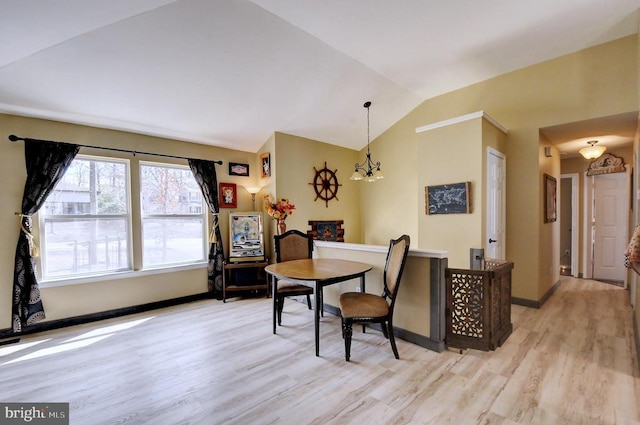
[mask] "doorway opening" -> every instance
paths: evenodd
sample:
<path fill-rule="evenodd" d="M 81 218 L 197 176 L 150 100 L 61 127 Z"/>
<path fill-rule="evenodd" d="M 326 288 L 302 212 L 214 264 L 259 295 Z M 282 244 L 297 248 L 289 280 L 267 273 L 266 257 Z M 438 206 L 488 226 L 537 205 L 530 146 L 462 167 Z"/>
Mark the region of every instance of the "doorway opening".
<path fill-rule="evenodd" d="M 560 201 L 560 274 L 564 276 L 581 277 L 578 268 L 578 226 L 579 218 L 578 197 L 579 173 L 561 174 Z"/>

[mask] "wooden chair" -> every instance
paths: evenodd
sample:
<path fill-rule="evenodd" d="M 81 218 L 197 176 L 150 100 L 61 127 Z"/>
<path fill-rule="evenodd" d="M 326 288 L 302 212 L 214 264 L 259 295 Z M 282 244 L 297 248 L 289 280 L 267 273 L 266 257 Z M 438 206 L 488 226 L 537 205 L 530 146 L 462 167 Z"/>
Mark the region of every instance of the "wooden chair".
<path fill-rule="evenodd" d="M 389 339 L 395 358 L 399 359 L 393 331 L 393 315 L 396 298 L 410 244 L 410 238 L 407 234 L 390 241 L 389 249 L 386 260 L 383 277 L 384 290 L 381 296 L 373 294 L 356 292 L 348 292 L 341 294 L 339 301 L 342 319 L 342 331 L 345 344 L 345 360 L 350 361 L 350 354 L 352 335 L 352 327 L 354 323 L 380 323 L 385 338 Z M 363 325 L 363 332 L 366 330 Z"/>
<path fill-rule="evenodd" d="M 289 230 L 282 234 L 274 236 L 274 241 L 277 263 L 300 259 L 312 258 L 313 244 L 313 240 L 311 236 L 296 230 Z M 274 307 L 277 311 L 277 323 L 281 326 L 281 319 L 285 297 L 293 296 L 306 296 L 308 308 L 311 310 L 311 306 L 310 295 L 314 293 L 313 287 L 286 280 L 277 280 L 277 291 L 278 295 L 274 300 Z"/>

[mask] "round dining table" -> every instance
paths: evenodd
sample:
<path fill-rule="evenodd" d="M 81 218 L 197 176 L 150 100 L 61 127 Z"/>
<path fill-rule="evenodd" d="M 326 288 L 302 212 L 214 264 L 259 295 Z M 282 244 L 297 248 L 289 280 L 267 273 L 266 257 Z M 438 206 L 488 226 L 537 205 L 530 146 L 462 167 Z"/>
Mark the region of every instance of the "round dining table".
<path fill-rule="evenodd" d="M 305 281 L 314 287 L 314 320 L 316 356 L 319 356 L 319 328 L 322 294 L 323 287 L 353 279 L 360 279 L 360 291 L 365 293 L 365 273 L 373 269 L 370 264 L 347 260 L 331 258 L 315 258 L 295 260 L 272 264 L 266 267 L 265 271 L 270 275 L 272 284 L 273 310 L 273 333 L 276 334 L 276 323 L 277 279 L 284 279 Z"/>

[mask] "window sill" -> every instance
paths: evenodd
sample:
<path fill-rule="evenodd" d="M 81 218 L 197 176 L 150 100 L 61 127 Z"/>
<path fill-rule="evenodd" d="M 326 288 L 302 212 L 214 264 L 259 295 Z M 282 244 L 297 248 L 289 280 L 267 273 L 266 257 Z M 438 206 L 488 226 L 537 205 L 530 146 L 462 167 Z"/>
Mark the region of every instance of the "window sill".
<path fill-rule="evenodd" d="M 86 276 L 75 278 L 65 278 L 38 282 L 41 288 L 48 288 L 81 284 L 93 283 L 124 279 L 128 279 L 146 276 L 161 274 L 178 272 L 196 269 L 207 269 L 207 262 L 201 262 L 184 265 L 180 265 L 164 267 L 152 268 L 141 270 L 130 270 L 126 271 Z"/>

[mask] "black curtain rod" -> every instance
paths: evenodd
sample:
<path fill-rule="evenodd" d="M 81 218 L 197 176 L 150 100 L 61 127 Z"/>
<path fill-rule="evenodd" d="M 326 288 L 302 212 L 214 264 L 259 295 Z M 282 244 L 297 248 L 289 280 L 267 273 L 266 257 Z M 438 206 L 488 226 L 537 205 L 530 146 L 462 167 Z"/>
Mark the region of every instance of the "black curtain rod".
<path fill-rule="evenodd" d="M 98 149 L 106 150 L 125 153 L 131 153 L 135 156 L 137 154 L 141 154 L 148 155 L 165 157 L 179 159 L 184 159 L 188 160 L 193 158 L 171 155 L 155 153 L 145 152 L 115 148 L 94 146 L 79 144 L 74 144 L 77 146 Z M 53 141 L 38 139 L 24 138 L 13 135 L 11 135 L 7 138 L 12 142 L 21 141 L 19 140 L 28 141 L 26 140 L 37 142 L 47 142 L 60 143 Z M 221 165 L 223 164 L 223 161 L 210 161 L 216 164 Z"/>

